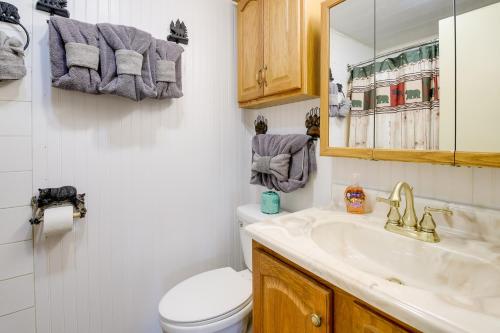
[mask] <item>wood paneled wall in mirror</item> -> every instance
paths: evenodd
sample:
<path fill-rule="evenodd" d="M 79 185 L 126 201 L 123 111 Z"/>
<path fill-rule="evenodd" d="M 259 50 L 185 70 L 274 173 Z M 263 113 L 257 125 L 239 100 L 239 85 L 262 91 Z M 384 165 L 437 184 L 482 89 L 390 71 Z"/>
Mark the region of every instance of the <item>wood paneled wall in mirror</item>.
<path fill-rule="evenodd" d="M 413 1 L 395 0 L 328 0 L 323 3 L 322 56 L 322 133 L 329 134 L 322 137 L 321 147 L 322 155 L 449 164 L 454 164 L 455 136 L 455 57 L 454 34 L 454 0 Z"/>
<path fill-rule="evenodd" d="M 456 160 L 457 164 L 466 165 L 478 165 L 500 167 L 500 33 L 500 0 L 457 0 L 456 5 L 457 92 L 457 127 Z"/>

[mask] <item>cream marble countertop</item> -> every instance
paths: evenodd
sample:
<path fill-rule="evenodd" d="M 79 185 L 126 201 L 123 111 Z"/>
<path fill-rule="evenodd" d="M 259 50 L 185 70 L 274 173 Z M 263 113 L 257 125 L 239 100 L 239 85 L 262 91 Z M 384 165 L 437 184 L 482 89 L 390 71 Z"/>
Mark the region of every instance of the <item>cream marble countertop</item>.
<path fill-rule="evenodd" d="M 500 245 L 478 240 L 470 240 L 440 231 L 442 242 L 435 244 L 425 243 L 388 232 L 383 229 L 385 220 L 375 215 L 354 215 L 328 209 L 312 208 L 250 225 L 246 229 L 253 239 L 327 281 L 423 332 L 467 332 L 500 333 Z M 402 273 L 404 285 L 399 285 L 382 277 L 392 270 L 394 274 Z M 429 267 L 419 271 L 417 267 Z M 414 266 L 408 259 L 415 260 Z"/>

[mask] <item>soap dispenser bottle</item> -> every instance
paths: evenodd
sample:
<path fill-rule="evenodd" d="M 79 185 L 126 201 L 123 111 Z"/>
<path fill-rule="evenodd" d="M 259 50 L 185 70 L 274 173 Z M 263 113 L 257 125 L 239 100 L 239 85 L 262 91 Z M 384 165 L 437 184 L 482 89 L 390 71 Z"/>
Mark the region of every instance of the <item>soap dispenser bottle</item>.
<path fill-rule="evenodd" d="M 351 185 L 347 187 L 344 194 L 344 198 L 346 206 L 347 213 L 358 214 L 362 214 L 366 213 L 366 197 L 362 187 L 359 184 L 359 174 L 352 174 L 352 180 Z"/>

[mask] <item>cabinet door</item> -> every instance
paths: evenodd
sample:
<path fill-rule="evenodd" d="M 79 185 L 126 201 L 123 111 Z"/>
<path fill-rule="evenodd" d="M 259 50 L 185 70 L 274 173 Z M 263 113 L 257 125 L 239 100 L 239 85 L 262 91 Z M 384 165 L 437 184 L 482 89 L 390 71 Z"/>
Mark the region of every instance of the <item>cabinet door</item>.
<path fill-rule="evenodd" d="M 409 332 L 380 316 L 366 308 L 356 303 L 355 302 L 352 309 L 353 331 L 355 333 L 409 333 Z"/>
<path fill-rule="evenodd" d="M 238 25 L 238 65 L 239 73 L 238 77 L 239 97 L 239 102 L 255 99 L 263 96 L 262 67 L 263 69 L 263 0 L 241 0 L 238 5 L 238 13 L 237 17 Z"/>
<path fill-rule="evenodd" d="M 331 318 L 331 306 L 332 292 L 325 287 L 315 282 L 296 270 L 288 266 L 259 250 L 254 250 L 253 255 L 254 318 L 254 333 L 325 333 L 330 332 Z M 314 323 L 312 316 L 318 316 L 322 321 Z"/>
<path fill-rule="evenodd" d="M 301 4 L 303 0 L 264 0 L 264 73 L 265 77 L 264 90 L 264 95 L 269 95 L 290 90 L 301 88 L 301 22 Z"/>

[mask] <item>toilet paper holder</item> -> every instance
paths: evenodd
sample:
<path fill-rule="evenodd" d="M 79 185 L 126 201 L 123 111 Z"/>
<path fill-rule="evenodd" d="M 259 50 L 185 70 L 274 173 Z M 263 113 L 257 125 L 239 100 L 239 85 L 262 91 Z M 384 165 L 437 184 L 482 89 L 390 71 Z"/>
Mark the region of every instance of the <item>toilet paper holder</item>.
<path fill-rule="evenodd" d="M 87 212 L 85 205 L 85 194 L 78 194 L 76 188 L 72 186 L 64 186 L 59 188 L 51 188 L 39 189 L 39 196 L 33 196 L 31 200 L 31 204 L 33 211 L 33 215 L 29 222 L 33 225 L 37 225 L 43 222 L 44 214 L 45 209 L 68 205 L 73 205 L 73 218 L 84 218 Z"/>

